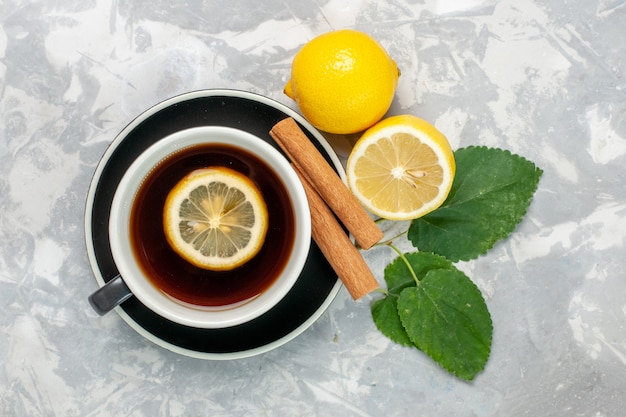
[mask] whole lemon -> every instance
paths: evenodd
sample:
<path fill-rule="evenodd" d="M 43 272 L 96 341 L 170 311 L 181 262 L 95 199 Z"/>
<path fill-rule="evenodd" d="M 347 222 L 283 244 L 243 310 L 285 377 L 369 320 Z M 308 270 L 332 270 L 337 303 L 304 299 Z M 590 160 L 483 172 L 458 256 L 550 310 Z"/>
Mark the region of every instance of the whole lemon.
<path fill-rule="evenodd" d="M 392 102 L 400 73 L 396 64 L 382 47 L 371 37 L 365 33 L 353 30 L 338 30 L 323 34 L 306 43 L 293 59 L 290 79 L 285 86 L 284 91 L 286 95 L 294 100 L 305 118 L 318 129 L 334 134 L 348 134 L 362 131 L 373 125 L 383 117 L 388 110 Z"/>

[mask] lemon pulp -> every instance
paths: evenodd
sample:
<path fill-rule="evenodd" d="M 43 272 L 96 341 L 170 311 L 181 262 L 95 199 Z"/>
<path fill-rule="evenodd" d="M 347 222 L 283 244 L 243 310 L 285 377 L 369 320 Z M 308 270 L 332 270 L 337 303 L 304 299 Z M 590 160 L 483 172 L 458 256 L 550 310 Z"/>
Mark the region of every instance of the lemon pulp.
<path fill-rule="evenodd" d="M 371 212 L 383 218 L 395 220 L 407 220 L 420 217 L 436 209 L 443 203 L 450 192 L 456 169 L 453 152 L 446 137 L 428 122 L 411 115 L 401 115 L 387 118 L 368 129 L 356 143 L 349 156 L 346 167 L 346 173 L 350 189 L 363 206 Z"/>
<path fill-rule="evenodd" d="M 212 167 L 192 172 L 177 183 L 167 196 L 163 211 L 163 225 L 166 238 L 169 244 L 176 253 L 195 266 L 210 270 L 230 270 L 242 265 L 255 256 L 263 245 L 268 225 L 268 214 L 266 204 L 257 186 L 245 175 L 225 167 Z"/>

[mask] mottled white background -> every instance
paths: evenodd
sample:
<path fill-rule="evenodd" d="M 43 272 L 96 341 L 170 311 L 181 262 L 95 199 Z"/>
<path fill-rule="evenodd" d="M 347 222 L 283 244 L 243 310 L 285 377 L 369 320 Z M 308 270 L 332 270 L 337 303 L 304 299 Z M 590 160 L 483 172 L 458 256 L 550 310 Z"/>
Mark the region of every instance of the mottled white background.
<path fill-rule="evenodd" d="M 603 417 L 624 415 L 626 384 L 626 49 L 626 3 L 622 0 L 389 0 L 232 0 L 36 1 L 2 0 L 0 6 L 0 416 L 568 416 Z M 282 93 L 293 56 L 300 46 L 319 33 L 341 28 L 356 28 L 377 37 L 403 71 L 391 113 L 413 113 L 431 121 L 448 136 L 454 147 L 478 144 L 507 148 L 536 162 L 545 172 L 529 213 L 512 237 L 478 260 L 461 265 L 483 291 L 495 325 L 492 355 L 485 371 L 469 384 L 449 376 L 420 352 L 392 344 L 375 329 L 368 310 L 373 297 L 354 303 L 343 289 L 330 308 L 309 330 L 277 350 L 252 358 L 228 362 L 203 361 L 172 353 L 143 338 L 114 313 L 101 318 L 91 311 L 85 299 L 97 286 L 88 262 L 83 233 L 85 196 L 97 163 L 116 134 L 137 115 L 159 101 L 183 92 L 207 88 L 235 88 L 259 93 L 295 107 Z M 381 247 L 365 254 L 378 279 L 394 253 Z M 345 156 L 349 141 L 333 139 L 341 156 Z"/>

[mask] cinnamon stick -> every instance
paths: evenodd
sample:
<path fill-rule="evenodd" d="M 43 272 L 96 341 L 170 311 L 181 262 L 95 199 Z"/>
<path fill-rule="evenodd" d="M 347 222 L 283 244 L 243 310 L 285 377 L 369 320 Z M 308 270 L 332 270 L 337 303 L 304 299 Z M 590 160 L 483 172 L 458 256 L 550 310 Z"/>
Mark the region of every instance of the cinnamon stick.
<path fill-rule="evenodd" d="M 333 269 L 342 281 L 354 300 L 357 300 L 379 287 L 378 283 L 359 251 L 350 240 L 330 209 L 297 165 L 293 165 L 296 172 L 299 176 L 303 185 L 308 199 L 311 212 L 312 232 L 313 238 Z"/>
<path fill-rule="evenodd" d="M 271 136 L 291 159 L 293 164 L 297 166 L 326 203 L 352 235 L 360 246 L 365 249 L 369 249 L 383 237 L 383 233 L 345 185 L 297 124 L 293 118 L 286 118 L 274 125 L 270 132 Z"/>

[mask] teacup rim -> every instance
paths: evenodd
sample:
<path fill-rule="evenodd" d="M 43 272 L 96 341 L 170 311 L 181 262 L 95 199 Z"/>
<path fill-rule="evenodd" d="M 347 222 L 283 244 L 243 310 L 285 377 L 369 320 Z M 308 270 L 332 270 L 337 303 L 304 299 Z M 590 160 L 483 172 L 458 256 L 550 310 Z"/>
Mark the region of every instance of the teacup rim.
<path fill-rule="evenodd" d="M 275 148 L 264 140 L 251 133 L 231 127 L 213 125 L 195 127 L 179 130 L 157 141 L 142 152 L 129 167 L 118 184 L 111 206 L 111 216 L 109 220 L 109 236 L 113 258 L 121 275 L 129 277 L 125 282 L 139 301 L 156 314 L 179 324 L 197 328 L 226 328 L 247 322 L 266 313 L 285 297 L 298 278 L 304 266 L 310 248 L 311 234 L 310 212 L 304 189 L 288 160 Z M 236 309 L 242 314 L 235 317 L 232 310 L 208 311 L 200 309 L 190 309 L 181 304 L 169 299 L 154 287 L 150 288 L 133 279 L 134 275 L 142 273 L 137 265 L 129 261 L 127 254 L 128 247 L 119 245 L 117 240 L 120 226 L 123 232 L 128 233 L 128 224 L 120 224 L 115 216 L 119 213 L 128 213 L 132 199 L 128 198 L 128 192 L 134 193 L 154 166 L 164 159 L 186 148 L 207 143 L 226 144 L 250 151 L 249 146 L 257 146 L 256 150 L 263 153 L 262 159 L 269 163 L 281 178 L 292 195 L 292 204 L 302 227 L 298 227 L 292 251 L 296 259 L 287 266 L 287 277 L 277 292 L 267 291 Z M 236 137 L 239 142 L 226 141 L 224 137 L 232 139 Z M 135 175 L 138 169 L 140 175 Z"/>

